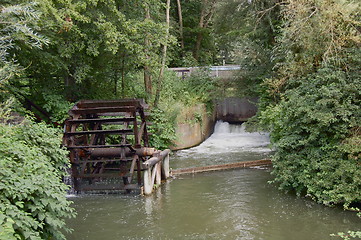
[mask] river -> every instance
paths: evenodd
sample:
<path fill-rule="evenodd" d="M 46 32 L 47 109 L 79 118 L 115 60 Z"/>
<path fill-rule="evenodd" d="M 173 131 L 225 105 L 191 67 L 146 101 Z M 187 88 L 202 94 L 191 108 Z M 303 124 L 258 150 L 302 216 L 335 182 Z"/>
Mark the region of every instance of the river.
<path fill-rule="evenodd" d="M 73 233 L 67 235 L 68 240 L 158 239 L 245 239 L 284 240 L 341 239 L 328 236 L 339 231 L 356 230 L 360 228 L 360 219 L 353 213 L 344 211 L 340 208 L 329 208 L 315 203 L 307 199 L 284 193 L 278 190 L 276 186 L 268 183 L 273 178 L 270 174 L 271 168 L 254 168 L 195 174 L 178 176 L 162 185 L 152 196 L 145 197 L 134 194 L 80 195 L 69 197 L 78 213 L 77 217 L 68 221 L 68 226 L 74 229 Z M 214 134 L 199 146 L 191 149 L 179 151 L 171 158 L 171 168 L 192 167 L 260 159 L 267 157 L 272 152 L 269 148 L 269 138 L 267 133 L 245 133 L 243 126 L 218 122 Z"/>

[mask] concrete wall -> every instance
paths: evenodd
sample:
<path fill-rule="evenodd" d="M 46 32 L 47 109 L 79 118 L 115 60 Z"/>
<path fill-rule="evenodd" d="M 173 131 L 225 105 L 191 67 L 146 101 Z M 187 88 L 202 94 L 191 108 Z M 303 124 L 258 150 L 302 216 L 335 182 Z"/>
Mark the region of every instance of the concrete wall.
<path fill-rule="evenodd" d="M 217 120 L 220 120 L 232 123 L 237 123 L 246 121 L 251 117 L 255 115 L 257 111 L 257 107 L 256 104 L 258 100 L 257 98 L 244 98 L 232 97 L 228 97 L 218 101 L 216 104 L 216 116 Z"/>
<path fill-rule="evenodd" d="M 176 131 L 177 139 L 174 143 L 174 147 L 171 147 L 172 150 L 178 150 L 188 148 L 199 145 L 201 143 L 206 139 L 213 133 L 215 122 L 215 113 L 211 116 L 207 115 L 205 104 L 201 104 L 188 109 L 187 113 L 183 113 L 183 115 L 190 115 L 181 117 L 188 121 L 183 121 L 178 123 Z M 194 117 L 193 117 L 195 113 L 201 115 L 201 121 L 196 121 Z"/>
<path fill-rule="evenodd" d="M 257 98 L 246 98 L 230 97 L 217 101 L 215 111 L 213 115 L 209 116 L 206 111 L 206 108 L 204 104 L 200 104 L 191 108 L 186 109 L 178 118 L 178 122 L 176 130 L 177 139 L 174 143 L 174 147 L 171 147 L 172 150 L 178 150 L 193 147 L 198 145 L 208 138 L 213 133 L 215 121 L 220 120 L 232 123 L 238 123 L 246 121 L 251 117 L 255 115 L 257 111 L 257 105 L 256 107 Z M 195 115 L 201 114 L 201 121 L 196 121 Z"/>

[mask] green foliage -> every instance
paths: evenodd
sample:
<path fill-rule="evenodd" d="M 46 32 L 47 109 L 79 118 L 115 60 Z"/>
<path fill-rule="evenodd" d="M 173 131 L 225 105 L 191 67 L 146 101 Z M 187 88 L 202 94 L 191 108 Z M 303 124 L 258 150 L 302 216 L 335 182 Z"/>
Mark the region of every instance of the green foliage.
<path fill-rule="evenodd" d="M 233 1 L 222 1 L 218 4 L 214 22 L 214 30 L 216 34 L 218 47 L 226 62 L 237 63 L 239 62 L 239 58 L 256 58 L 253 53 L 248 53 L 246 49 L 250 49 L 255 52 L 265 50 L 271 51 L 277 31 L 276 30 L 279 24 L 279 8 L 276 0 L 256 0 L 251 1 L 245 0 L 235 0 Z M 242 61 L 240 65 L 247 64 L 247 61 Z M 261 57 L 258 53 L 257 58 L 267 56 L 267 54 Z"/>
<path fill-rule="evenodd" d="M 71 107 L 72 107 L 73 103 L 66 101 L 62 95 L 50 93 L 51 92 L 45 92 L 45 94 L 43 94 L 44 102 L 43 109 L 44 109 L 50 114 L 52 122 L 64 123 L 65 119 L 69 117 L 68 112 Z"/>
<path fill-rule="evenodd" d="M 272 59 L 276 63 L 274 69 L 276 74 L 266 77 L 260 87 L 264 89 L 261 98 L 259 119 L 271 132 L 271 138 L 276 152 L 273 158 L 274 174 L 275 178 L 273 182 L 279 184 L 280 189 L 288 191 L 294 191 L 299 195 L 304 195 L 326 205 L 343 204 L 346 208 L 353 203 L 361 202 L 361 150 L 360 146 L 361 140 L 360 128 L 361 116 L 360 57 L 361 51 L 360 47 L 361 35 L 359 30 L 361 26 L 360 16 L 361 4 L 356 1 L 342 0 L 338 1 L 318 0 L 301 0 L 299 1 L 284 1 L 279 4 L 283 23 L 279 28 L 275 46 L 272 52 Z M 350 231 L 332 235 L 343 239 L 360 238 L 360 231 Z"/>
<path fill-rule="evenodd" d="M 151 112 L 151 118 L 150 120 L 153 124 L 149 126 L 149 132 L 152 133 L 149 140 L 150 142 L 150 146 L 154 147 L 157 149 L 164 149 L 168 148 L 173 145 L 173 141 L 176 139 L 175 130 L 175 124 L 176 116 L 172 116 L 171 113 L 165 111 L 161 109 L 153 109 Z"/>
<path fill-rule="evenodd" d="M 35 10 L 36 5 L 34 2 L 19 4 L 15 4 L 7 2 L 1 5 L 0 14 L 0 78 L 0 84 L 3 84 L 11 79 L 21 71 L 21 67 L 10 53 L 19 44 L 26 45 L 33 48 L 41 48 L 44 44 L 48 44 L 48 40 L 39 34 L 33 29 L 38 27 L 37 26 L 40 13 Z"/>
<path fill-rule="evenodd" d="M 146 94 L 144 86 L 144 84 L 142 84 L 144 75 L 143 72 L 139 71 L 135 72 L 130 72 L 125 76 L 125 80 L 124 97 L 131 98 L 141 98 L 145 99 L 146 98 Z"/>
<path fill-rule="evenodd" d="M 267 47 L 258 41 L 251 41 L 248 39 L 240 42 L 234 50 L 234 57 L 236 62 L 241 65 L 241 69 L 235 77 L 234 81 L 236 90 L 236 94 L 240 96 L 258 96 L 262 94 L 263 90 L 262 84 L 263 80 L 272 77 L 274 74 L 272 70 L 274 64 L 272 60 L 271 48 L 267 46 Z"/>
<path fill-rule="evenodd" d="M 195 103 L 207 103 L 211 101 L 218 96 L 217 89 L 217 78 L 211 77 L 209 72 L 205 69 L 201 69 L 194 73 L 193 72 L 189 78 L 184 79 L 183 83 L 184 83 L 183 93 L 185 94 L 185 98 L 183 101 L 187 104 L 191 105 Z"/>
<path fill-rule="evenodd" d="M 215 37 L 213 29 L 213 18 L 215 10 L 216 1 L 193 0 L 191 1 L 181 1 L 181 6 L 183 18 L 183 30 L 182 28 L 183 35 L 184 47 L 183 49 L 179 47 L 172 49 L 172 54 L 174 57 L 169 65 L 177 67 L 182 66 L 186 67 L 195 66 L 206 66 L 215 63 L 216 59 L 217 51 Z M 174 21 L 173 25 L 174 35 L 179 35 L 179 21 L 177 4 L 171 4 L 173 9 L 172 14 Z M 180 36 L 178 36 L 178 40 L 181 41 Z"/>
<path fill-rule="evenodd" d="M 176 74 L 170 71 L 166 73 L 166 77 L 164 81 L 163 94 L 162 92 L 163 102 L 176 101 L 180 102 L 188 106 L 192 106 L 198 103 L 208 103 L 219 95 L 217 85 L 218 82 L 216 78 L 210 76 L 209 70 L 208 72 L 206 68 L 194 71 L 189 77 L 182 79 L 174 75 Z"/>
<path fill-rule="evenodd" d="M 351 129 L 358 129 L 361 117 L 361 103 L 359 97 L 361 93 L 360 78 L 351 77 L 345 72 L 330 68 L 324 68 L 315 73 L 299 79 L 292 79 L 292 83 L 298 86 L 285 92 L 283 99 L 274 108 L 270 107 L 263 113 L 265 118 L 269 121 L 272 131 L 272 140 L 277 151 L 273 159 L 275 179 L 283 190 L 294 190 L 299 194 L 306 194 L 316 200 L 325 204 L 342 203 L 348 203 L 360 201 L 361 192 L 360 149 L 358 145 L 360 138 L 359 131 L 355 131 L 355 135 L 351 135 Z"/>
<path fill-rule="evenodd" d="M 271 78 L 274 74 L 273 69 L 274 65 L 273 52 L 273 48 L 275 44 L 275 39 L 280 23 L 280 9 L 277 1 L 261 0 L 252 1 L 242 0 L 236 0 L 234 1 L 221 1 L 217 6 L 217 11 L 215 16 L 214 25 L 219 53 L 222 57 L 224 62 L 229 63 L 235 63 L 240 65 L 241 69 L 232 82 L 226 84 L 233 97 L 235 95 L 244 97 L 249 96 L 260 96 L 264 89 L 260 86 L 265 78 Z"/>
<path fill-rule="evenodd" d="M 343 239 L 348 240 L 358 238 L 356 239 L 361 239 L 361 231 L 349 231 L 346 233 L 341 232 L 336 235 L 337 234 L 333 234 L 330 236 L 339 237 Z"/>
<path fill-rule="evenodd" d="M 209 72 L 201 69 L 190 76 L 183 79 L 177 77 L 173 71 L 166 71 L 159 106 L 158 104 L 158 109 L 153 109 L 151 113 L 152 120 L 151 132 L 154 133 L 151 137 L 151 146 L 163 148 L 169 147 L 176 138 L 175 129 L 176 124 L 182 122 L 201 122 L 202 115 L 191 109 L 200 104 L 206 104 L 210 113 L 211 111 L 212 113 L 213 99 L 218 96 L 217 80 L 209 76 Z"/>
<path fill-rule="evenodd" d="M 303 76 L 316 71 L 320 67 L 326 63 L 341 65 L 346 68 L 350 65 L 343 56 L 348 49 L 361 43 L 361 37 L 359 29 L 361 26 L 361 21 L 359 13 L 361 10 L 361 5 L 359 1 L 345 0 L 334 1 L 322 0 L 304 0 L 300 1 L 288 1 L 282 8 L 282 14 L 284 22 L 277 40 L 278 44 L 274 51 L 275 55 L 274 57 L 278 62 L 277 66 L 280 77 L 269 85 L 276 91 L 287 87 L 287 78 L 299 76 Z"/>
<path fill-rule="evenodd" d="M 28 120 L 16 126 L 0 124 L 0 166 L 1 170 L 0 195 L 0 239 L 65 239 L 61 230 L 66 230 L 64 219 L 70 217 L 74 216 L 73 209 L 69 207 L 70 203 L 65 199 L 65 194 L 68 187 L 62 183 L 61 178 L 65 176 L 68 161 L 67 157 L 67 151 L 60 148 L 60 133 L 58 129 L 49 128 L 44 124 L 35 124 Z"/>
<path fill-rule="evenodd" d="M 63 110 L 68 104 L 65 100 L 74 102 L 80 99 L 108 99 L 119 98 L 125 92 L 124 85 L 131 85 L 131 82 L 125 82 L 127 74 L 132 74 L 146 65 L 155 69 L 159 67 L 160 47 L 164 40 L 165 28 L 160 18 L 163 22 L 163 4 L 159 1 L 152 0 L 144 1 L 85 1 L 37 0 L 37 4 L 25 4 L 26 0 L 17 0 L 18 5 L 8 2 L 9 8 L 32 6 L 19 13 L 21 13 L 31 20 L 27 21 L 22 16 L 13 24 L 22 29 L 27 27 L 31 30 L 45 36 L 48 41 L 43 40 L 37 34 L 27 35 L 19 30 L 18 34 L 9 35 L 13 29 L 8 23 L 8 15 L 2 13 L 4 30 L 0 33 L 7 38 L 0 44 L 1 49 L 6 48 L 8 55 L 14 58 L 13 64 L 6 64 L 0 74 L 3 79 L 11 80 L 11 85 L 16 88 L 38 105 L 43 107 L 50 111 L 54 119 L 59 120 L 63 118 L 63 113 L 55 113 Z M 151 19 L 145 19 L 145 13 L 149 6 Z M 41 43 L 48 43 L 40 51 L 37 47 Z M 8 40 L 12 47 L 6 46 L 8 35 L 13 38 Z M 144 44 L 144 36 L 148 37 L 149 45 Z M 18 75 L 21 68 L 23 68 L 22 75 Z M 7 12 L 7 7 L 1 9 Z"/>
<path fill-rule="evenodd" d="M 304 194 L 319 202 L 328 205 L 341 203 L 347 205 L 361 200 L 360 139 L 361 104 L 360 99 L 361 92 L 360 83 L 361 79 L 359 75 L 361 51 L 359 45 L 361 35 L 357 29 L 361 26 L 358 13 L 361 5 L 352 1 L 325 1 L 304 0 L 300 1 L 288 1 L 281 8 L 284 24 L 281 28 L 274 51 L 274 58 L 277 63 L 276 68 L 278 76 L 265 79 L 263 87 L 267 88 L 262 95 L 260 107 L 262 111 L 260 115 L 261 122 L 268 126 L 271 131 L 271 136 L 276 152 L 273 159 L 275 180 L 279 185 L 281 189 L 294 191 L 298 194 Z"/>

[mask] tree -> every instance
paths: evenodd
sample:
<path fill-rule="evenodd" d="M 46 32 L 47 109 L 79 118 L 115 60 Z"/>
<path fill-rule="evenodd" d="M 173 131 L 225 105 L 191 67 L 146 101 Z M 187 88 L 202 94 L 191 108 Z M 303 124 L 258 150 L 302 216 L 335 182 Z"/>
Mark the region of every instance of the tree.
<path fill-rule="evenodd" d="M 274 65 L 273 54 L 273 48 L 275 45 L 276 30 L 280 24 L 280 10 L 277 1 L 254 1 L 242 0 L 232 1 L 226 0 L 218 2 L 213 22 L 213 26 L 217 45 L 219 58 L 222 58 L 223 64 L 237 64 L 241 66 L 241 69 L 231 82 L 227 82 L 228 87 L 232 89 L 232 94 L 237 94 L 240 96 L 261 96 L 264 88 L 261 85 L 265 78 L 269 78 L 274 75 L 273 69 Z"/>
<path fill-rule="evenodd" d="M 184 48 L 184 44 L 183 27 L 183 22 L 182 7 L 181 0 L 177 0 L 177 8 L 179 23 L 179 32 L 180 44 L 181 42 L 180 46 L 181 46 L 182 53 L 183 55 Z"/>
<path fill-rule="evenodd" d="M 116 0 L 104 2 L 95 1 L 86 1 L 39 0 L 36 9 L 40 13 L 38 29 L 40 33 L 48 39 L 48 45 L 41 50 L 16 42 L 16 48 L 11 49 L 11 56 L 16 56 L 17 63 L 26 67 L 21 79 L 17 78 L 11 81 L 11 87 L 47 110 L 53 115 L 62 112 L 66 113 L 69 107 L 68 101 L 76 101 L 81 98 L 100 98 L 107 99 L 122 96 L 126 97 L 130 85 L 135 84 L 126 78 L 138 71 L 144 66 L 149 66 L 149 76 L 153 75 L 160 65 L 161 47 L 162 39 L 165 35 L 165 27 L 160 20 L 161 16 L 160 10 L 161 2 L 156 0 L 142 1 L 128 1 Z M 149 9 L 152 19 L 145 19 L 145 4 L 150 5 Z M 144 38 L 148 34 L 149 46 L 144 45 Z M 138 97 L 144 97 L 144 93 Z M 65 116 L 59 116 L 59 120 Z"/>
<path fill-rule="evenodd" d="M 21 43 L 33 48 L 40 48 L 44 45 L 48 44 L 48 40 L 33 30 L 38 27 L 39 12 L 35 10 L 36 3 L 20 4 L 14 4 L 6 3 L 1 6 L 0 25 L 1 29 L 0 34 L 0 84 L 4 85 L 16 75 L 20 74 L 22 67 L 17 61 L 16 56 L 13 56 L 9 53 L 14 49 L 17 44 Z"/>
<path fill-rule="evenodd" d="M 157 84 L 157 88 L 154 103 L 154 107 L 158 107 L 157 106 L 159 102 L 160 95 L 162 88 L 162 83 L 164 76 L 164 72 L 166 64 L 167 56 L 167 51 L 169 35 L 170 19 L 170 0 L 167 0 L 166 7 L 166 31 L 165 42 L 163 43 L 162 60 L 162 64 L 160 70 L 158 79 Z"/>
<path fill-rule="evenodd" d="M 266 99 L 274 100 L 264 104 L 261 118 L 271 129 L 271 138 L 276 150 L 273 160 L 275 181 L 280 184 L 280 188 L 286 190 L 295 190 L 297 194 L 304 194 L 323 204 L 349 204 L 360 201 L 361 192 L 360 159 L 361 154 L 360 141 L 361 104 L 360 99 L 361 90 L 360 85 L 360 66 L 361 20 L 359 15 L 361 4 L 351 1 L 304 0 L 300 1 L 286 1 L 282 7 L 282 13 L 284 20 L 275 50 L 277 62 L 277 70 L 278 76 L 265 81 L 267 88 Z"/>
<path fill-rule="evenodd" d="M 216 1 L 214 0 L 208 1 L 210 0 L 202 0 L 201 7 L 200 15 L 199 16 L 198 31 L 195 46 L 193 53 L 194 58 L 198 61 L 200 56 L 199 57 L 202 42 L 204 35 L 204 29 L 207 29 L 211 21 L 214 14 Z"/>
<path fill-rule="evenodd" d="M 183 1 L 177 0 L 177 4 L 172 9 L 172 16 L 176 24 L 177 25 L 173 28 L 179 30 L 173 33 L 177 38 L 181 48 L 170 49 L 170 51 L 174 56 L 170 65 L 173 66 L 199 66 L 213 64 L 216 54 L 216 49 L 214 43 L 214 37 L 212 33 L 212 20 L 215 10 L 216 1 L 212 0 L 199 0 Z"/>

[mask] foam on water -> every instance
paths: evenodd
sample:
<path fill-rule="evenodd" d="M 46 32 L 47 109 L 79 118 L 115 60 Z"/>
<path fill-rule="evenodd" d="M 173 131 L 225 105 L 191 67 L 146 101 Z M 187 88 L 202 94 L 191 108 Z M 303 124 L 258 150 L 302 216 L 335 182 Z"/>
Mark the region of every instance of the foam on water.
<path fill-rule="evenodd" d="M 239 152 L 241 151 L 263 153 L 261 152 L 270 152 L 271 150 L 269 147 L 270 142 L 269 139 L 269 134 L 264 132 L 246 132 L 244 125 L 236 125 L 230 124 L 226 122 L 218 121 L 215 126 L 215 131 L 208 139 L 198 146 L 193 148 L 181 151 L 185 154 L 193 153 L 200 154 L 206 153 L 207 154 L 217 154 L 227 152 Z"/>

